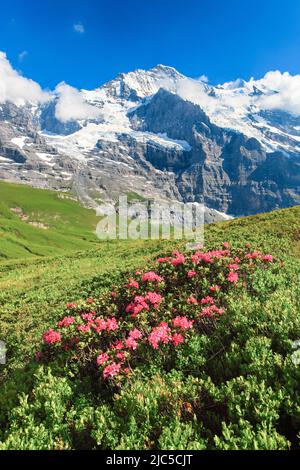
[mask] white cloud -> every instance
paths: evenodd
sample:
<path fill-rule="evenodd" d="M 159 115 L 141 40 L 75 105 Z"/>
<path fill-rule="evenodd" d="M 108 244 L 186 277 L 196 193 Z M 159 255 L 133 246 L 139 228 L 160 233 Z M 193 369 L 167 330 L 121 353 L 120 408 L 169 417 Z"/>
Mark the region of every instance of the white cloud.
<path fill-rule="evenodd" d="M 279 109 L 294 114 L 300 115 L 300 75 L 292 75 L 288 72 L 270 71 L 261 80 L 254 80 L 252 77 L 248 83 L 240 79 L 223 84 L 224 92 L 220 92 L 217 100 L 207 94 L 206 87 L 203 83 L 203 77 L 197 80 L 187 78 L 179 81 L 177 85 L 177 93 L 183 98 L 201 106 L 205 110 L 212 110 L 231 108 L 238 112 L 244 112 L 249 106 L 253 105 L 260 109 Z M 259 96 L 252 95 L 253 87 L 254 86 L 263 91 L 263 95 Z M 245 88 L 245 93 L 240 93 L 240 87 Z"/>
<path fill-rule="evenodd" d="M 214 99 L 208 95 L 206 91 L 206 87 L 201 81 L 188 78 L 178 80 L 176 92 L 179 96 L 184 99 L 192 102 L 201 106 L 206 106 L 213 105 Z"/>
<path fill-rule="evenodd" d="M 80 34 L 83 34 L 85 32 L 85 28 L 83 24 L 80 22 L 76 22 L 78 23 L 73 24 L 73 27 L 74 31 Z"/>
<path fill-rule="evenodd" d="M 18 54 L 18 58 L 21 63 L 28 54 L 28 51 L 24 50 Z"/>
<path fill-rule="evenodd" d="M 202 74 L 199 78 L 200 81 L 207 83 L 209 82 L 209 80 L 207 76 L 203 74 L 203 76 Z"/>
<path fill-rule="evenodd" d="M 271 71 L 266 74 L 263 79 L 257 81 L 257 84 L 261 84 L 270 94 L 269 95 L 261 96 L 256 103 L 261 109 L 280 109 L 295 114 L 300 114 L 300 75 L 291 75 L 287 72 L 282 73 L 278 71 Z"/>
<path fill-rule="evenodd" d="M 59 97 L 58 101 L 56 105 L 55 114 L 56 118 L 63 122 L 67 122 L 71 120 L 80 120 L 91 119 L 101 116 L 101 111 L 97 108 L 87 103 L 84 99 L 81 93 L 75 88 L 69 85 L 62 81 L 56 88 L 56 92 L 58 93 Z"/>
<path fill-rule="evenodd" d="M 0 103 L 7 101 L 11 102 L 17 105 L 25 104 L 25 102 L 30 102 L 35 103 L 47 101 L 50 97 L 49 93 L 43 91 L 37 82 L 35 82 L 22 76 L 18 71 L 14 70 L 7 58 L 5 53 L 0 51 Z"/>

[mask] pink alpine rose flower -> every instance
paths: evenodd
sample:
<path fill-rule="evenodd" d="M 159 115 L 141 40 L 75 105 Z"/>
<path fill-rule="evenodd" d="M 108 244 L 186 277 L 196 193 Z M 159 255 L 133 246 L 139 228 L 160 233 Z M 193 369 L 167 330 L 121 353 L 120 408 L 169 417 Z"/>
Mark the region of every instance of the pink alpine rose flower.
<path fill-rule="evenodd" d="M 273 262 L 273 256 L 271 254 L 267 254 L 266 256 L 265 254 L 262 258 L 263 261 L 269 262 Z"/>
<path fill-rule="evenodd" d="M 139 289 L 139 283 L 133 279 L 131 278 L 130 278 L 127 285 L 126 286 L 127 288 L 138 289 Z"/>
<path fill-rule="evenodd" d="M 124 346 L 122 341 L 120 340 L 115 341 L 112 345 L 111 348 L 114 349 L 120 350 L 123 349 Z"/>
<path fill-rule="evenodd" d="M 168 262 L 173 258 L 169 257 L 161 257 L 157 259 L 157 262 L 161 264 L 162 263 L 166 263 Z"/>
<path fill-rule="evenodd" d="M 191 296 L 187 299 L 187 303 L 192 304 L 193 304 L 197 303 L 197 299 L 193 296 Z"/>
<path fill-rule="evenodd" d="M 174 257 L 171 262 L 173 266 L 177 266 L 185 263 L 185 257 L 182 253 L 176 252 L 173 253 Z"/>
<path fill-rule="evenodd" d="M 182 334 L 178 333 L 174 333 L 172 336 L 172 341 L 174 345 L 174 346 L 178 346 L 180 344 L 184 342 L 184 338 Z"/>
<path fill-rule="evenodd" d="M 201 317 L 212 317 L 216 314 L 221 315 L 224 313 L 224 309 L 220 308 L 219 308 L 215 305 L 210 305 L 208 306 L 203 308 L 201 313 Z"/>
<path fill-rule="evenodd" d="M 139 339 L 141 339 L 143 335 L 140 330 L 139 330 L 135 328 L 136 329 L 134 329 L 129 332 L 129 337 L 130 337 L 136 340 Z"/>
<path fill-rule="evenodd" d="M 86 333 L 90 331 L 91 330 L 91 326 L 88 324 L 84 325 L 81 325 L 77 326 L 77 330 L 80 332 L 82 332 Z"/>
<path fill-rule="evenodd" d="M 57 325 L 59 327 L 57 328 L 67 327 L 74 323 L 75 319 L 73 316 L 67 316 L 60 320 Z"/>
<path fill-rule="evenodd" d="M 124 362 L 125 358 L 125 353 L 123 352 L 118 352 L 116 355 L 117 358 L 122 362 Z"/>
<path fill-rule="evenodd" d="M 133 338 L 129 336 L 125 341 L 125 344 L 126 348 L 134 350 L 136 349 L 138 345 L 137 341 Z"/>
<path fill-rule="evenodd" d="M 187 276 L 188 278 L 192 278 L 196 276 L 197 274 L 194 270 L 190 270 L 189 272 L 188 270 Z"/>
<path fill-rule="evenodd" d="M 109 357 L 107 353 L 102 353 L 98 355 L 97 359 L 97 363 L 98 365 L 102 365 L 106 363 L 108 361 Z"/>
<path fill-rule="evenodd" d="M 107 331 L 114 331 L 118 329 L 119 327 L 117 322 L 115 318 L 114 317 L 112 318 L 107 320 Z"/>
<path fill-rule="evenodd" d="M 109 365 L 105 367 L 105 368 L 103 371 L 103 375 L 104 379 L 108 379 L 108 378 L 116 376 L 119 372 L 121 367 L 121 364 L 113 363 Z"/>
<path fill-rule="evenodd" d="M 239 269 L 239 265 L 236 263 L 232 263 L 234 264 L 230 264 L 226 267 L 228 267 L 228 269 L 233 270 L 237 270 Z"/>
<path fill-rule="evenodd" d="M 77 304 L 75 303 L 67 303 L 66 306 L 67 309 L 73 309 L 77 307 Z"/>
<path fill-rule="evenodd" d="M 167 324 L 168 323 L 162 322 L 161 322 L 159 326 L 154 328 L 151 332 L 148 337 L 148 340 L 153 349 L 158 349 L 158 346 L 160 342 L 164 344 L 167 344 L 171 339 L 170 333 L 170 329 Z"/>
<path fill-rule="evenodd" d="M 94 321 L 95 325 L 93 325 L 94 329 L 99 333 L 107 329 L 107 323 L 104 319 L 100 318 L 96 318 Z"/>
<path fill-rule="evenodd" d="M 162 302 L 163 298 L 161 295 L 155 292 L 148 292 L 146 296 L 145 295 L 145 300 L 149 301 L 154 307 L 155 308 L 157 308 L 160 303 Z"/>
<path fill-rule="evenodd" d="M 191 329 L 193 326 L 193 320 L 188 320 L 186 316 L 176 316 L 172 321 L 174 327 L 178 327 L 182 329 Z"/>
<path fill-rule="evenodd" d="M 212 286 L 209 288 L 210 292 L 216 292 L 220 290 L 221 290 L 221 286 L 217 285 L 213 285 L 215 286 Z"/>
<path fill-rule="evenodd" d="M 141 278 L 143 282 L 162 282 L 163 280 L 163 278 L 155 273 L 154 271 L 149 271 L 151 272 L 144 273 Z"/>
<path fill-rule="evenodd" d="M 204 304 L 214 304 L 214 299 L 212 297 L 208 296 L 206 297 L 201 299 L 200 303 L 203 305 Z"/>
<path fill-rule="evenodd" d="M 230 283 L 237 283 L 239 278 L 238 274 L 236 272 L 232 271 L 228 274 L 227 279 Z"/>
<path fill-rule="evenodd" d="M 47 344 L 51 344 L 58 343 L 61 341 L 61 336 L 60 332 L 58 332 L 52 329 L 48 329 L 43 335 L 43 339 Z"/>

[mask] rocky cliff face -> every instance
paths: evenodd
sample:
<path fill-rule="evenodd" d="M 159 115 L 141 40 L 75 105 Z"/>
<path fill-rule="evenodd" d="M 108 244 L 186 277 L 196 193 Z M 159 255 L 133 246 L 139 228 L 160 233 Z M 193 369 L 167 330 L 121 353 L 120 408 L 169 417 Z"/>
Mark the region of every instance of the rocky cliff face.
<path fill-rule="evenodd" d="M 233 215 L 245 215 L 300 204 L 300 117 L 278 110 L 262 110 L 253 102 L 269 92 L 262 83 L 250 84 L 243 82 L 213 88 L 198 80 L 196 93 L 190 96 L 191 82 L 173 68 L 158 66 L 148 72 L 140 71 L 120 75 L 114 80 L 93 91 L 81 91 L 81 98 L 90 109 L 96 110 L 92 118 L 60 120 L 56 111 L 58 95 L 41 105 L 26 104 L 17 106 L 12 103 L 0 103 L 0 178 L 50 188 L 74 191 L 85 204 L 90 206 L 104 200 L 116 200 L 120 193 L 136 193 L 146 198 L 187 202 L 199 202 L 216 211 Z M 226 103 L 229 95 L 231 100 L 243 92 L 251 104 L 237 108 Z"/>
<path fill-rule="evenodd" d="M 291 157 L 282 152 L 267 153 L 257 138 L 249 138 L 242 134 L 218 127 L 214 125 L 200 107 L 184 100 L 179 97 L 164 90 L 160 90 L 150 102 L 139 107 L 130 114 L 134 129 L 156 133 L 160 132 L 165 133 L 171 138 L 185 140 L 190 146 L 190 151 L 178 152 L 171 156 L 166 154 L 164 160 L 155 153 L 146 154 L 146 158 L 156 168 L 166 171 L 171 171 L 175 173 L 176 185 L 183 200 L 189 202 L 204 202 L 207 206 L 235 215 L 255 213 L 300 202 L 300 159 L 296 156 Z"/>

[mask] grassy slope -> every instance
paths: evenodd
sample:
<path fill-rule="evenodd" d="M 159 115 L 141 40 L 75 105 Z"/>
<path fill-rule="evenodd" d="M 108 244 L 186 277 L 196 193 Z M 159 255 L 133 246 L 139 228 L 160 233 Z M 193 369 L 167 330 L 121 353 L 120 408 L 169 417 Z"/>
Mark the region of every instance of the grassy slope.
<path fill-rule="evenodd" d="M 104 242 L 95 241 L 92 231 L 95 221 L 94 214 L 81 208 L 72 201 L 57 199 L 57 195 L 50 192 L 38 191 L 40 197 L 33 201 L 30 196 L 37 191 L 26 187 L 11 186 L 0 183 L 0 192 L 4 187 L 5 205 L 1 197 L 0 223 L 1 231 L 10 234 L 8 243 L 0 246 L 0 252 L 8 258 L 18 255 L 19 260 L 7 259 L 0 262 L 0 339 L 5 339 L 8 346 L 8 367 L 1 372 L 12 403 L 16 400 L 16 387 L 14 383 L 14 370 L 22 368 L 30 359 L 40 341 L 41 334 L 45 329 L 54 325 L 60 316 L 65 303 L 83 297 L 96 294 L 104 288 L 110 287 L 124 272 L 148 264 L 160 253 L 166 253 L 175 247 L 175 242 L 136 241 Z M 266 306 L 271 312 L 282 308 L 282 297 L 295 306 L 300 293 L 297 286 L 300 272 L 300 207 L 293 208 L 212 225 L 206 227 L 205 236 L 205 244 L 215 246 L 226 239 L 237 245 L 249 242 L 256 248 L 272 253 L 285 262 L 283 273 L 286 280 L 267 302 Z M 33 220 L 42 220 L 52 226 L 47 232 L 29 226 L 10 213 L 9 207 L 21 207 L 25 213 L 33 213 Z M 56 215 L 59 211 L 66 226 L 61 230 L 61 220 L 49 218 L 49 213 Z M 44 256 L 32 256 L 32 251 Z M 20 252 L 16 250 L 21 245 Z M 10 409 L 8 401 L 6 405 Z M 18 387 L 20 392 L 20 381 Z"/>
<path fill-rule="evenodd" d="M 26 363 L 39 341 L 42 331 L 53 324 L 60 315 L 65 303 L 96 292 L 116 282 L 122 273 L 147 264 L 160 253 L 167 252 L 174 248 L 175 242 L 159 241 L 121 241 L 99 242 L 93 233 L 97 220 L 94 213 L 79 206 L 75 201 L 59 198 L 58 193 L 30 188 L 26 186 L 14 185 L 0 182 L 0 235 L 1 239 L 0 250 L 0 312 L 0 339 L 6 339 L 8 346 L 9 368 L 20 367 Z M 206 226 L 205 235 L 205 243 L 215 245 L 226 239 L 240 245 L 250 241 L 255 247 L 270 252 L 285 260 L 287 276 L 299 277 L 300 267 L 300 207 L 293 208 Z M 13 207 L 19 207 L 35 221 L 40 221 L 49 225 L 49 231 L 30 226 L 9 210 Z"/>
<path fill-rule="evenodd" d="M 99 242 L 94 233 L 97 222 L 96 212 L 81 207 L 76 201 L 67 198 L 66 194 L 52 191 L 35 189 L 25 185 L 12 184 L 0 181 L 0 259 L 25 258 L 36 256 L 49 256 L 63 254 L 67 251 L 91 248 Z M 21 220 L 21 216 L 10 210 L 16 208 L 21 209 L 23 214 L 29 217 L 28 221 Z M 29 225 L 29 221 L 41 223 L 49 227 L 47 230 Z"/>
<path fill-rule="evenodd" d="M 5 339 L 8 345 L 9 363 L 11 367 L 26 363 L 27 352 L 31 353 L 34 344 L 38 341 L 44 326 L 56 318 L 67 300 L 83 295 L 94 283 L 107 284 L 122 271 L 142 265 L 161 251 L 168 242 L 143 241 L 103 242 L 99 241 L 94 233 L 98 219 L 94 211 L 85 209 L 72 199 L 67 199 L 68 195 L 51 191 L 35 189 L 28 186 L 0 182 L 0 339 Z M 18 207 L 29 219 L 25 222 L 12 210 Z M 47 230 L 29 225 L 29 221 L 39 222 L 49 226 Z"/>
<path fill-rule="evenodd" d="M 168 252 L 175 247 L 175 242 L 161 241 L 127 241 L 98 242 L 94 249 L 70 253 L 54 257 L 34 257 L 23 260 L 8 260 L 0 263 L 0 327 L 1 337 L 8 339 L 10 366 L 23 365 L 27 358 L 27 354 L 31 354 L 34 347 L 39 341 L 41 332 L 55 321 L 60 316 L 64 303 L 95 293 L 117 281 L 124 271 L 131 270 L 149 263 L 160 253 Z M 207 226 L 205 232 L 205 243 L 215 245 L 225 240 L 232 241 L 235 245 L 250 242 L 257 248 L 261 248 L 266 252 L 271 252 L 287 262 L 287 275 L 293 272 L 296 277 L 299 273 L 300 239 L 299 225 L 300 215 L 300 207 L 293 208 Z M 87 241 L 87 246 L 92 242 Z"/>

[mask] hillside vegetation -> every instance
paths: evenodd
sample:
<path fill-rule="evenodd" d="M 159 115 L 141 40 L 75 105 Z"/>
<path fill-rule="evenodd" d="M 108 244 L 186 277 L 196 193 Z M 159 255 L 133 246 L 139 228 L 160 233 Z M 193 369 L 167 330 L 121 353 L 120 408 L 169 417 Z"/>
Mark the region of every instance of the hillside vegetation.
<path fill-rule="evenodd" d="M 25 258 L 36 256 L 50 256 L 62 254 L 71 251 L 91 248 L 99 243 L 95 233 L 97 219 L 95 211 L 83 208 L 70 194 L 32 188 L 30 186 L 13 184 L 0 181 L 0 259 Z"/>
<path fill-rule="evenodd" d="M 77 206 L 75 201 L 55 199 L 56 193 L 45 193 L 54 206 L 53 213 L 68 214 L 71 206 L 76 228 L 72 228 L 73 221 L 66 216 L 66 231 L 60 229 L 58 222 L 50 223 L 44 205 L 37 218 L 37 207 L 14 195 L 14 190 L 6 189 L 6 202 L 1 207 L 1 231 L 13 234 L 3 250 L 3 260 L 0 264 L 0 338 L 7 341 L 7 366 L 1 366 L 0 401 L 0 449 L 58 449 L 79 448 L 144 449 L 274 449 L 299 448 L 300 414 L 300 375 L 296 349 L 300 334 L 300 211 L 298 207 L 206 226 L 204 251 L 214 254 L 199 255 L 196 263 L 191 258 L 192 252 L 184 252 L 184 242 L 152 241 L 95 241 L 93 234 L 94 215 Z M 33 218 L 52 226 L 48 230 L 31 226 L 27 227 L 36 234 L 33 240 L 26 231 L 26 223 L 10 212 L 11 207 L 19 207 Z M 43 235 L 61 233 L 60 252 L 47 251 L 54 237 L 43 252 Z M 18 259 L 13 259 L 12 250 L 17 225 L 23 244 L 30 248 L 31 254 L 25 248 Z M 121 360 L 113 346 L 118 340 L 127 344 L 121 351 L 125 357 Z M 95 318 L 103 330 L 100 343 L 95 335 Z M 91 225 L 79 223 L 81 210 Z M 158 264 L 155 260 L 163 255 L 171 258 Z M 31 249 L 40 245 L 41 251 Z M 220 290 L 211 288 L 219 284 Z"/>

